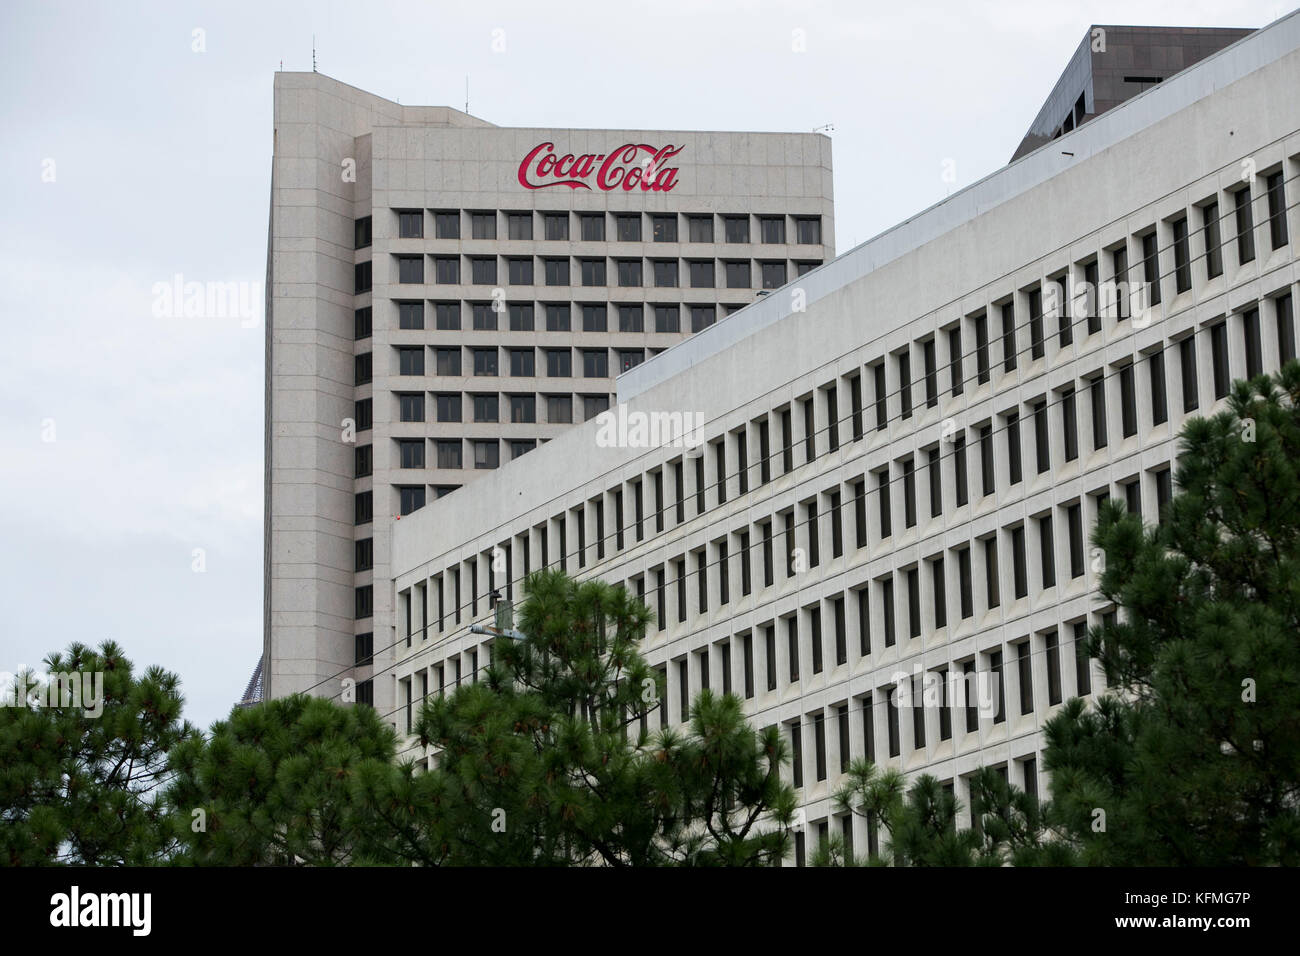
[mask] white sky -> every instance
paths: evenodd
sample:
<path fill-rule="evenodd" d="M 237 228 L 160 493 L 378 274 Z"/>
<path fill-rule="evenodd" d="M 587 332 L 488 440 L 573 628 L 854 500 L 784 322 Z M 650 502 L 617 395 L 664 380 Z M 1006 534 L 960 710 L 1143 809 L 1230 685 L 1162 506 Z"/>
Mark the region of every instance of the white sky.
<path fill-rule="evenodd" d="M 0 671 L 15 671 L 76 640 L 117 639 L 139 668 L 158 663 L 181 674 L 189 718 L 206 727 L 237 700 L 262 650 L 263 326 L 232 319 L 162 319 L 152 316 L 152 286 L 182 272 L 187 280 L 263 282 L 265 272 L 274 70 L 310 70 L 313 33 L 320 72 L 409 105 L 465 105 L 465 78 L 470 80 L 470 112 L 502 126 L 808 131 L 833 122 L 837 249 L 843 252 L 1005 164 L 1089 25 L 1094 23 L 1259 27 L 1293 8 L 1273 0 L 1077 2 L 741 2 L 729 0 L 401 3 L 370 2 L 70 3 L 6 0 L 0 10 L 0 181 L 5 185 L 0 250 L 0 309 L 10 342 L 0 353 L 0 598 Z M 192 52 L 194 28 L 205 30 L 205 53 Z M 196 547 L 206 551 L 206 572 L 191 570 Z M 807 52 L 792 51 L 795 29 L 804 31 Z M 955 163 L 956 184 L 942 180 L 945 159 Z M 505 52 L 492 52 L 494 30 L 504 30 Z"/>

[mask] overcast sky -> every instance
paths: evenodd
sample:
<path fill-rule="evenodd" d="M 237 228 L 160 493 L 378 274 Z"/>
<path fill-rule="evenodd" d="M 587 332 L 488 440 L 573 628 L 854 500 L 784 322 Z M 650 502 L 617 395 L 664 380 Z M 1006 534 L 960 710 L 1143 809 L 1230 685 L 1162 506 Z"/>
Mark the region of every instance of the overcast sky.
<path fill-rule="evenodd" d="M 1259 27 L 1293 8 L 1270 0 L 1075 2 L 740 2 L 733 0 L 563 2 L 83 3 L 5 1 L 0 9 L 0 175 L 5 186 L 0 262 L 0 310 L 9 340 L 0 353 L 4 414 L 0 418 L 0 586 L 4 598 L 0 671 L 15 671 L 74 641 L 118 640 L 138 666 L 161 664 L 181 675 L 189 718 L 204 726 L 228 713 L 254 668 L 262 647 L 263 328 L 259 302 L 255 320 L 155 318 L 152 287 L 180 273 L 188 280 L 262 282 L 265 274 L 274 70 L 310 70 L 313 33 L 320 72 L 405 104 L 464 106 L 467 75 L 470 113 L 504 126 L 809 131 L 833 122 L 837 250 L 844 251 L 1005 165 L 1090 23 Z M 195 573 L 195 549 L 203 549 L 204 572 Z M 950 159 L 956 183 L 941 176 Z"/>

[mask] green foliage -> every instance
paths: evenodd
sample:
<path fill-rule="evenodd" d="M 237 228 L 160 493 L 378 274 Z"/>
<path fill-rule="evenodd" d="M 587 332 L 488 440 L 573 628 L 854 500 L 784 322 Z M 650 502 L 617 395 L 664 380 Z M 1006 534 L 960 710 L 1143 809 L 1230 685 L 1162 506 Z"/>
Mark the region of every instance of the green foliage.
<path fill-rule="evenodd" d="M 1192 419 L 1182 430 L 1176 494 L 1160 526 L 1147 527 L 1113 502 L 1102 510 L 1093 538 L 1107 557 L 1099 588 L 1122 612 L 1090 633 L 1091 652 L 1102 661 L 1112 690 L 1091 712 L 1073 701 L 1046 726 L 1045 766 L 1053 775 L 1053 793 L 1065 839 L 1087 863 L 1119 865 L 1293 865 L 1300 861 L 1300 555 L 1300 364 L 1291 362 L 1274 377 L 1235 383 L 1227 410 L 1209 419 Z"/>
<path fill-rule="evenodd" d="M 438 749 L 437 767 L 426 773 L 407 766 L 395 781 L 376 778 L 365 796 L 370 807 L 410 823 L 392 849 L 393 859 L 427 864 L 485 865 L 757 865 L 769 863 L 786 852 L 795 794 L 780 779 L 780 764 L 789 758 L 777 732 L 758 733 L 748 726 L 737 698 L 703 692 L 692 707 L 689 734 L 676 729 L 651 735 L 646 727 L 665 693 L 638 650 L 651 616 L 646 606 L 623 590 L 598 581 L 577 582 L 555 569 L 529 576 L 518 624 L 525 639 L 500 638 L 494 644 L 494 660 L 481 681 L 425 703 L 413 731 L 419 742 Z"/>
<path fill-rule="evenodd" d="M 223 865 L 335 865 L 367 863 L 381 857 L 389 836 L 385 822 L 366 808 L 365 785 L 392 775 L 396 736 L 370 706 L 341 707 L 325 699 L 296 695 L 233 711 L 228 720 L 214 723 L 207 738 L 192 738 L 178 745 L 171 756 L 175 777 L 167 795 L 173 830 L 185 849 L 180 862 Z"/>
<path fill-rule="evenodd" d="M 177 676 L 154 666 L 137 677 L 119 645 L 107 640 L 96 650 L 79 643 L 44 659 L 49 674 L 80 674 L 83 688 L 98 686 L 102 712 L 83 694 L 82 706 L 66 706 L 58 690 L 48 701 L 59 706 L 29 707 L 20 702 L 0 709 L 0 863 L 7 865 L 78 864 L 85 865 L 142 865 L 161 861 L 175 846 L 158 792 L 167 768 L 167 752 L 197 732 L 180 718 L 183 701 Z M 31 673 L 19 675 L 26 687 Z"/>

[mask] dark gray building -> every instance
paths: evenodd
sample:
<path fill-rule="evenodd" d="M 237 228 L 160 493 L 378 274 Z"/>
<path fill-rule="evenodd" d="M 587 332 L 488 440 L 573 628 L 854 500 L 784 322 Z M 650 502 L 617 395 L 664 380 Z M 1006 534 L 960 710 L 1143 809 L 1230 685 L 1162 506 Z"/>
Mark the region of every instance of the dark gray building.
<path fill-rule="evenodd" d="M 1170 77 L 1252 33 L 1254 29 L 1094 25 L 1085 34 L 1076 51 L 1010 161 L 1015 160 Z"/>

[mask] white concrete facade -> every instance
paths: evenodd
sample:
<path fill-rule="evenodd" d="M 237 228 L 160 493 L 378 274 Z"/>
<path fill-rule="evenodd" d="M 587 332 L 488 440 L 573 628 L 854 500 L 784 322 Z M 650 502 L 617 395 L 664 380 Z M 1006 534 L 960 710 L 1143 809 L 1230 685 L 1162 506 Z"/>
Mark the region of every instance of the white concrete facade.
<path fill-rule="evenodd" d="M 779 725 L 799 741 L 798 785 L 811 839 L 844 826 L 860 849 L 873 839 L 860 820 L 837 819 L 830 798 L 848 758 L 865 755 L 910 774 L 932 773 L 968 802 L 968 777 L 980 766 L 1004 767 L 1011 782 L 1040 791 L 1041 727 L 1065 699 L 1102 690 L 1100 668 L 1074 652 L 1086 628 L 1114 610 L 1100 601 L 1088 534 L 1103 496 L 1120 496 L 1152 521 L 1169 495 L 1177 434 L 1186 418 L 1219 410 L 1229 380 L 1273 370 L 1296 353 L 1297 235 L 1300 230 L 1300 14 L 1250 36 L 625 374 L 617 384 L 628 413 L 701 413 L 704 449 L 605 447 L 597 420 L 576 427 L 536 453 L 405 519 L 393 530 L 391 599 L 399 611 L 391 663 L 369 674 L 396 702 L 383 713 L 402 731 L 420 698 L 474 678 L 490 657 L 490 639 L 469 633 L 471 623 L 491 623 L 490 590 L 519 601 L 518 581 L 531 569 L 559 563 L 573 574 L 627 584 L 657 613 L 642 651 L 666 676 L 665 722 L 680 723 L 685 702 L 704 685 L 738 692 L 757 726 Z M 959 707 L 890 708 L 901 674 L 962 671 L 1002 674 L 1002 712 L 968 715 Z M 1123 279 L 1126 264 L 1133 294 L 1126 307 L 1085 292 Z M 1086 294 L 1063 312 L 1047 304 L 1057 283 Z M 1140 309 L 1154 282 L 1160 298 L 1145 314 Z"/>
<path fill-rule="evenodd" d="M 266 509 L 264 676 L 268 697 L 300 691 L 335 694 L 344 675 L 359 682 L 361 698 L 390 710 L 392 681 L 368 684 L 369 673 L 392 664 L 393 600 L 390 548 L 393 527 L 405 516 L 555 437 L 609 405 L 616 373 L 682 340 L 833 256 L 830 140 L 813 134 L 499 128 L 451 108 L 402 106 L 315 73 L 277 73 L 275 81 L 275 130 L 267 290 Z"/>

